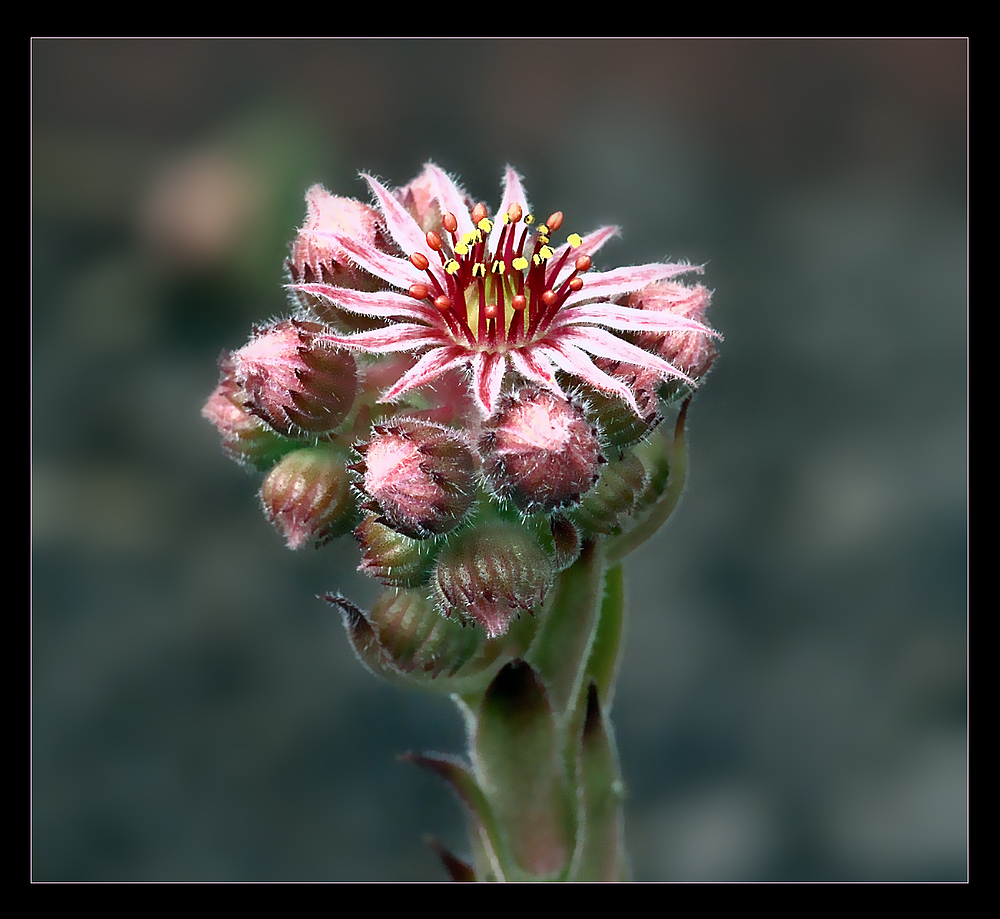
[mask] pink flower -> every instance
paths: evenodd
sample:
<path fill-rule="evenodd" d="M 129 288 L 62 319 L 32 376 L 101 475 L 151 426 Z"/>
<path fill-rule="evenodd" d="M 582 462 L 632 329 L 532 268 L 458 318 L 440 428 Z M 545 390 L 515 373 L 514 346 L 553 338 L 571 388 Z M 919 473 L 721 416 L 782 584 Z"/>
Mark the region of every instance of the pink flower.
<path fill-rule="evenodd" d="M 319 283 L 292 284 L 291 289 L 327 300 L 346 313 L 389 321 L 385 327 L 350 335 L 326 334 L 324 339 L 343 348 L 378 354 L 403 351 L 420 352 L 419 360 L 380 396 L 390 402 L 417 388 L 440 381 L 455 368 L 471 367 L 471 393 L 483 416 L 490 416 L 497 406 L 505 373 L 511 371 L 565 399 L 555 373 L 561 370 L 621 399 L 641 415 L 634 393 L 626 383 L 596 366 L 593 357 L 621 362 L 650 372 L 661 378 L 694 383 L 683 371 L 657 354 L 624 340 L 613 332 L 666 333 L 689 331 L 711 336 L 718 335 L 700 322 L 673 312 L 634 308 L 617 301 L 656 282 L 703 269 L 685 264 L 656 263 L 592 273 L 591 257 L 618 229 L 606 226 L 584 237 L 572 233 L 562 246 L 550 246 L 550 236 L 562 226 L 562 212 L 556 212 L 542 225 L 532 218 L 519 175 L 508 166 L 502 202 L 494 220 L 481 202 L 470 207 L 467 195 L 438 167 L 429 163 L 419 178 L 395 195 L 371 176 L 366 176 L 390 236 L 407 258 L 391 255 L 371 243 L 368 234 L 350 232 L 346 227 L 312 231 L 314 236 L 328 236 L 334 249 L 395 290 L 365 291 Z M 424 230 L 438 208 L 441 216 L 436 229 Z"/>

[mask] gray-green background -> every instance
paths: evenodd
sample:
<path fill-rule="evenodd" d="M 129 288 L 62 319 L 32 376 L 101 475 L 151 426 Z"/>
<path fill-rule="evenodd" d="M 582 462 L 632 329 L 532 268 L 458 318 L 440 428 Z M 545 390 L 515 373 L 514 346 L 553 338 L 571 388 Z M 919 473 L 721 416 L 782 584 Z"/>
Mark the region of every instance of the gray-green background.
<path fill-rule="evenodd" d="M 364 602 L 375 586 L 354 573 L 357 549 L 349 538 L 320 551 L 287 552 L 257 509 L 256 480 L 225 459 L 199 408 L 215 384 L 217 352 L 243 344 L 252 322 L 284 311 L 281 259 L 303 215 L 303 190 L 317 180 L 338 194 L 365 195 L 360 168 L 402 185 L 432 158 L 493 206 L 505 162 L 517 166 L 538 211 L 564 210 L 567 232 L 617 222 L 625 233 L 598 256 L 599 267 L 672 257 L 707 263 L 706 283 L 716 291 L 711 320 L 726 336 L 721 358 L 691 410 L 691 487 L 670 526 L 628 562 L 631 626 L 614 713 L 629 792 L 628 835 L 637 879 L 964 879 L 966 872 L 966 43 L 960 40 L 900 41 L 115 41 L 37 40 L 32 42 L 33 876 L 37 879 L 415 880 L 445 876 L 421 836 L 429 832 L 462 849 L 462 813 L 444 788 L 394 755 L 413 748 L 459 752 L 462 730 L 446 699 L 407 695 L 379 684 L 353 661 L 338 620 L 314 595 L 337 588 Z"/>

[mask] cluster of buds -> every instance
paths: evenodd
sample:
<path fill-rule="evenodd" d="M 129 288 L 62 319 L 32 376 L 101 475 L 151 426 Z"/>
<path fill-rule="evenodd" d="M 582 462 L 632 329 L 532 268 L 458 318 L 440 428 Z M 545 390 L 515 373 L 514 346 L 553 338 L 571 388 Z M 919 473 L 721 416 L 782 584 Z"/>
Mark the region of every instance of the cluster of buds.
<path fill-rule="evenodd" d="M 353 532 L 361 551 L 360 570 L 384 584 L 384 594 L 368 613 L 334 596 L 357 654 L 372 670 L 393 677 L 444 682 L 472 677 L 530 643 L 533 615 L 543 608 L 555 578 L 593 541 L 623 531 L 650 495 L 650 473 L 633 449 L 660 422 L 662 405 L 691 391 L 712 365 L 716 333 L 703 323 L 710 292 L 675 280 L 701 268 L 663 262 L 597 272 L 592 257 L 617 231 L 613 226 L 556 241 L 565 217 L 558 210 L 542 221 L 531 212 L 518 175 L 508 168 L 498 211 L 472 199 L 439 168 L 429 163 L 415 181 L 394 192 L 367 175 L 374 205 L 332 195 L 318 185 L 307 191 L 307 220 L 290 247 L 288 317 L 255 329 L 247 345 L 220 358 L 220 382 L 202 412 L 219 430 L 226 454 L 266 476 L 260 494 L 266 516 L 294 550 Z"/>

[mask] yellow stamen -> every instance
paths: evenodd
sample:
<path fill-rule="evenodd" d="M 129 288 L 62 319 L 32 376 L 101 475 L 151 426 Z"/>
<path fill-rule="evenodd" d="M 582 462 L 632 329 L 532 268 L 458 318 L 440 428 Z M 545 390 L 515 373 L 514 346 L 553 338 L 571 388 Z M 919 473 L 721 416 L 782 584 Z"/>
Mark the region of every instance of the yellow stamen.
<path fill-rule="evenodd" d="M 450 259 L 444 266 L 446 272 L 450 274 L 454 274 L 459 270 L 460 266 L 458 261 L 454 259 Z"/>
<path fill-rule="evenodd" d="M 487 233 L 491 231 L 493 227 L 493 223 L 487 218 L 482 218 L 477 225 L 480 230 Z"/>
<path fill-rule="evenodd" d="M 569 244 L 572 248 L 576 248 L 580 246 L 583 240 L 579 234 L 573 233 L 568 236 L 567 240 Z"/>
<path fill-rule="evenodd" d="M 512 263 L 512 267 L 517 271 L 521 271 L 525 270 L 528 266 L 528 260 L 522 256 L 514 259 Z"/>
<path fill-rule="evenodd" d="M 484 263 L 479 263 L 473 264 L 472 275 L 475 277 L 485 277 L 486 272 Z"/>

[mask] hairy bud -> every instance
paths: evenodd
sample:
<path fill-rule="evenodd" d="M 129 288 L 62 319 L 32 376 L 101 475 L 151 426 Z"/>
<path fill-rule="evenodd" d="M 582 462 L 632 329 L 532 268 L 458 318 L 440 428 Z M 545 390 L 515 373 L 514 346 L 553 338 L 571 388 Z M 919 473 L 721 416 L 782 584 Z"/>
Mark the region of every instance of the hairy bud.
<path fill-rule="evenodd" d="M 515 616 L 522 611 L 531 610 L 543 601 L 553 579 L 552 562 L 535 538 L 525 528 L 507 523 L 492 523 L 458 533 L 440 552 L 431 581 L 442 612 L 478 622 L 491 638 L 504 634 Z"/>
<path fill-rule="evenodd" d="M 334 430 L 344 421 L 354 403 L 358 387 L 357 370 L 354 358 L 347 352 L 337 350 L 317 338 L 325 329 L 320 323 L 289 319 L 255 331 L 252 340 L 233 355 L 235 380 L 243 391 L 247 408 L 277 431 L 288 436 L 325 433 Z"/>
<path fill-rule="evenodd" d="M 596 431 L 587 420 L 581 409 L 545 390 L 527 386 L 512 395 L 503 397 L 496 413 L 484 423 L 479 445 L 484 465 L 484 473 L 499 496 L 510 499 L 524 513 L 546 512 L 577 503 L 596 481 L 602 459 Z"/>
<path fill-rule="evenodd" d="M 445 533 L 455 527 L 467 514 L 475 496 L 475 456 L 461 435 L 448 428 L 413 418 L 399 418 L 386 425 L 376 426 L 371 441 L 357 448 L 364 458 L 363 487 L 388 525 L 403 534 L 418 539 Z"/>
<path fill-rule="evenodd" d="M 297 549 L 311 542 L 318 546 L 348 531 L 356 521 L 357 513 L 345 462 L 337 449 L 326 444 L 294 451 L 284 457 L 265 478 L 260 493 L 265 515 L 286 540 L 288 548 Z"/>

